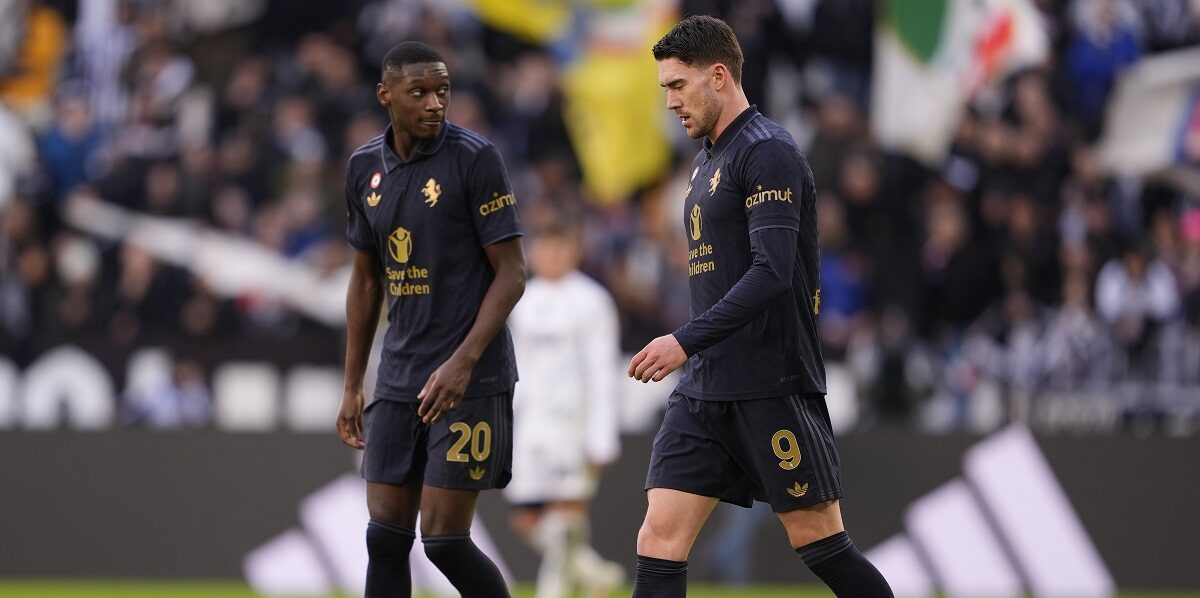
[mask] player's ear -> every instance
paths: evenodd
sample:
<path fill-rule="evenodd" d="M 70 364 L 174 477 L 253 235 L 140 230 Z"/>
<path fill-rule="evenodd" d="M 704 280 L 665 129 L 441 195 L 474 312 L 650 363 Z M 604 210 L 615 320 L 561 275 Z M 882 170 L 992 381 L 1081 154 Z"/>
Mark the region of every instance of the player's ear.
<path fill-rule="evenodd" d="M 729 83 L 729 72 L 727 68 L 724 64 L 718 62 L 713 64 L 711 67 L 711 77 L 713 82 L 713 86 L 716 91 L 721 91 L 725 85 Z"/>
<path fill-rule="evenodd" d="M 390 106 L 390 89 L 381 82 L 377 84 L 376 93 L 379 103 L 385 107 Z"/>

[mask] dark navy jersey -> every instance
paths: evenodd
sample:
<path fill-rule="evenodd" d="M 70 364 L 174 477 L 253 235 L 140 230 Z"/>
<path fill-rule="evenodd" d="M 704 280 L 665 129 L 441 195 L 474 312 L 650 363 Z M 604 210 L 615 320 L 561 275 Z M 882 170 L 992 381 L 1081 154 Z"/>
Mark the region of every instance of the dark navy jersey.
<path fill-rule="evenodd" d="M 493 143 L 469 130 L 446 122 L 437 137 L 422 144 L 409 160 L 402 160 L 390 146 L 391 127 L 355 151 L 348 161 L 345 193 L 348 206 L 347 238 L 351 247 L 378 258 L 387 305 L 389 325 L 385 336 L 375 398 L 413 402 L 433 371 L 449 358 L 467 336 L 494 275 L 484 247 L 522 234 L 515 198 L 503 161 Z M 512 388 L 517 377 L 511 337 L 506 326 L 490 343 L 477 363 L 465 397 L 489 396 Z"/>
<path fill-rule="evenodd" d="M 825 392 L 825 376 L 818 332 L 820 282 L 814 182 L 807 160 L 790 134 L 751 106 L 735 119 L 712 145 L 707 139 L 694 162 L 685 203 L 684 223 L 690 251 L 688 266 L 692 319 L 674 334 L 689 357 L 683 368 L 677 392 L 700 400 L 741 400 Z"/>

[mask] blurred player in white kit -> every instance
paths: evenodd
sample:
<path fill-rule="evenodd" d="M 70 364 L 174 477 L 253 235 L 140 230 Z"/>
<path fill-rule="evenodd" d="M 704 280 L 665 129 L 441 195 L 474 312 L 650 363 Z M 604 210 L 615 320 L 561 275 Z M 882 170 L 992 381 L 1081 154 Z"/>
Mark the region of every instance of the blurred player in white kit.
<path fill-rule="evenodd" d="M 537 598 L 568 597 L 576 586 L 592 597 L 608 596 L 624 579 L 622 567 L 599 557 L 588 541 L 588 502 L 595 494 L 599 470 L 616 459 L 619 451 L 617 389 L 619 351 L 617 314 L 613 299 L 603 287 L 577 270 L 581 256 L 577 230 L 560 219 L 540 228 L 529 242 L 530 264 L 535 275 L 509 319 L 520 376 L 514 395 L 513 477 L 504 494 L 514 506 L 512 525 L 542 557 L 537 580 Z"/>

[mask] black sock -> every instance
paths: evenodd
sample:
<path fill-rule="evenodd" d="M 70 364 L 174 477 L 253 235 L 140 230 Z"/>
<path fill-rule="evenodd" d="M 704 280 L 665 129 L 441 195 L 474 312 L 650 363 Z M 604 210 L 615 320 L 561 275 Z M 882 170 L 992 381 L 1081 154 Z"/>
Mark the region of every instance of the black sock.
<path fill-rule="evenodd" d="M 796 549 L 805 564 L 815 574 L 840 598 L 894 598 L 889 585 L 880 573 L 856 548 L 845 531 L 839 533 Z"/>
<path fill-rule="evenodd" d="M 687 584 L 687 561 L 674 561 L 638 555 L 637 560 L 633 598 L 681 598 L 686 596 Z"/>
<path fill-rule="evenodd" d="M 368 524 L 366 538 L 369 557 L 365 594 L 367 598 L 378 598 L 407 597 L 411 596 L 411 583 L 409 563 L 409 555 L 415 536 L 414 531 L 383 521 L 372 518 Z"/>
<path fill-rule="evenodd" d="M 427 536 L 423 537 L 424 549 L 429 558 L 460 593 L 463 598 L 506 598 L 510 596 L 506 583 L 497 567 L 472 541 L 469 534 L 453 535 Z"/>

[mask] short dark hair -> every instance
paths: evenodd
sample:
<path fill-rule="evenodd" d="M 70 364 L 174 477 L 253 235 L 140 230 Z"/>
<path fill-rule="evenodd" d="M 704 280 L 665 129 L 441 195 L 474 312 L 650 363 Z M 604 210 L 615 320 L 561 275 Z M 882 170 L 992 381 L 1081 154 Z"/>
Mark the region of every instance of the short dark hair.
<path fill-rule="evenodd" d="M 652 51 L 656 62 L 669 58 L 676 58 L 687 65 L 704 67 L 720 62 L 728 68 L 734 81 L 740 84 L 744 59 L 740 45 L 730 26 L 720 19 L 705 15 L 691 15 L 679 22 L 661 39 L 653 46 Z"/>
<path fill-rule="evenodd" d="M 384 57 L 382 63 L 382 73 L 391 72 L 400 73 L 405 65 L 412 64 L 445 62 L 441 54 L 428 44 L 418 41 L 405 41 L 392 48 Z"/>

